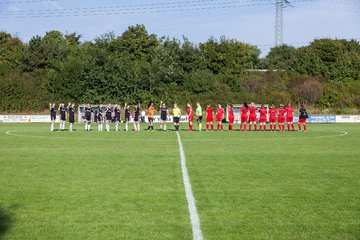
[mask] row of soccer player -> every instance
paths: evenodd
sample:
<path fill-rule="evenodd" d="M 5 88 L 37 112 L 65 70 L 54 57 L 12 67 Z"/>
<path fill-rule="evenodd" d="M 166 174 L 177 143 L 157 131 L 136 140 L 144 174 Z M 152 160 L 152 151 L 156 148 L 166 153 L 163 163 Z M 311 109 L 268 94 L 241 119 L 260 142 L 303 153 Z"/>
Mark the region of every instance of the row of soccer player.
<path fill-rule="evenodd" d="M 248 122 L 249 124 L 248 130 L 252 130 L 252 126 L 257 131 L 257 119 L 256 115 L 258 112 L 260 116 L 259 120 L 260 124 L 259 130 L 265 131 L 267 119 L 269 119 L 270 127 L 270 131 L 276 131 L 276 121 L 280 131 L 285 131 L 285 121 L 289 132 L 291 130 L 295 131 L 295 127 L 293 122 L 294 110 L 290 103 L 286 108 L 281 104 L 277 110 L 272 104 L 268 111 L 263 105 L 258 109 L 253 102 L 249 105 L 245 102 L 240 110 L 240 131 L 246 131 Z M 110 131 L 110 125 L 113 119 L 115 123 L 115 131 L 119 130 L 120 117 L 121 109 L 119 104 L 112 107 L 109 103 L 104 112 L 101 103 L 95 111 L 88 103 L 84 109 L 85 131 L 90 131 L 92 115 L 98 124 L 98 131 L 102 131 L 104 121 L 106 125 L 106 131 Z M 140 131 L 140 105 L 135 103 L 133 115 L 131 112 L 130 105 L 125 104 L 124 108 L 125 122 L 125 130 L 128 131 L 130 122 L 134 122 L 134 131 Z M 60 130 L 65 130 L 66 115 L 66 111 L 69 111 L 70 130 L 72 132 L 75 118 L 75 105 L 70 103 L 66 106 L 61 102 L 58 109 L 60 113 Z M 198 130 L 202 131 L 202 121 L 203 113 L 201 105 L 197 101 L 195 113 L 190 103 L 187 104 L 187 115 L 189 123 L 189 131 L 193 131 L 193 125 L 194 117 L 197 116 Z M 206 131 L 210 130 L 214 132 L 214 110 L 209 103 L 206 108 Z M 160 102 L 160 130 L 166 130 L 166 123 L 169 112 L 168 107 L 162 102 Z M 218 131 L 223 131 L 223 120 L 225 116 L 225 111 L 221 104 L 218 104 L 215 115 Z M 149 124 L 147 130 L 153 132 L 153 125 L 155 110 L 154 102 L 150 102 L 148 106 L 147 116 Z M 306 109 L 302 105 L 299 110 L 299 114 L 298 131 L 303 127 L 306 132 L 306 120 L 308 116 Z M 181 110 L 175 103 L 172 112 L 175 131 L 179 131 L 179 123 L 181 115 Z M 227 109 L 228 113 L 229 131 L 233 131 L 233 126 L 235 118 L 232 104 L 228 104 Z M 56 116 L 55 104 L 50 103 L 51 130 L 53 132 Z"/>

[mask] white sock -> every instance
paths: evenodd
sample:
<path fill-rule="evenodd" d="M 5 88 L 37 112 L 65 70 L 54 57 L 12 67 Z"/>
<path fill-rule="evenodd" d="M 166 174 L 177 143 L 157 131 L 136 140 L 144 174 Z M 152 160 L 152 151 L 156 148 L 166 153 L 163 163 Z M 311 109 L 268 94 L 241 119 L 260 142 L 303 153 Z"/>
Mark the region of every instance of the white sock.
<path fill-rule="evenodd" d="M 126 122 L 125 129 L 127 132 L 128 130 L 128 122 Z"/>
<path fill-rule="evenodd" d="M 140 123 L 137 123 L 137 131 L 138 131 L 142 130 L 140 128 Z"/>
<path fill-rule="evenodd" d="M 160 125 L 160 129 L 162 130 L 163 129 L 163 125 L 161 123 Z"/>
<path fill-rule="evenodd" d="M 51 127 L 51 131 L 54 131 L 54 124 L 52 122 Z"/>
<path fill-rule="evenodd" d="M 137 126 L 135 122 L 134 125 L 134 130 L 137 131 Z"/>
<path fill-rule="evenodd" d="M 166 124 L 164 124 L 164 129 L 166 132 Z"/>
<path fill-rule="evenodd" d="M 70 124 L 70 131 L 73 131 L 73 124 Z"/>
<path fill-rule="evenodd" d="M 118 131 L 119 129 L 119 124 L 120 123 L 116 122 L 115 131 Z"/>

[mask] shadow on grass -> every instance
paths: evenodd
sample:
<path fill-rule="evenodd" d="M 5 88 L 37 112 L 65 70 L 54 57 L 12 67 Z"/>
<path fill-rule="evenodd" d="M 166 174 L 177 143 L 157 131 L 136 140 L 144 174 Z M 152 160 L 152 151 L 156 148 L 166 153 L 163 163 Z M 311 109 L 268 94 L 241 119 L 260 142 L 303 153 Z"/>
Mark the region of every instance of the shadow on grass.
<path fill-rule="evenodd" d="M 3 239 L 5 235 L 10 228 L 12 224 L 12 220 L 10 216 L 4 209 L 0 208 L 0 239 Z"/>

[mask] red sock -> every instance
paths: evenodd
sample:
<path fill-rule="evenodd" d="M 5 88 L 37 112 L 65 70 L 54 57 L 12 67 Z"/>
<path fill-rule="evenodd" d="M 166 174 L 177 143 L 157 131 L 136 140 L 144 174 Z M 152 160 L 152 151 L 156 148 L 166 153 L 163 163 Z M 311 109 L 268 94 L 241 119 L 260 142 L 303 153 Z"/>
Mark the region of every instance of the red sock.
<path fill-rule="evenodd" d="M 242 131 L 243 126 L 242 122 L 240 125 L 240 129 L 238 130 Z"/>
<path fill-rule="evenodd" d="M 266 132 L 266 125 L 264 125 L 264 129 Z"/>
<path fill-rule="evenodd" d="M 295 131 L 295 129 L 294 124 L 291 124 L 292 130 Z"/>
<path fill-rule="evenodd" d="M 304 127 L 305 132 L 307 129 L 306 124 L 303 125 Z"/>
<path fill-rule="evenodd" d="M 249 125 L 249 129 L 251 132 L 252 126 L 252 124 Z"/>
<path fill-rule="evenodd" d="M 194 130 L 193 129 L 193 125 L 190 125 L 190 131 Z"/>
<path fill-rule="evenodd" d="M 290 124 L 287 124 L 287 128 L 289 132 L 290 130 Z"/>
<path fill-rule="evenodd" d="M 230 130 L 233 131 L 233 127 L 234 126 L 230 125 Z"/>
<path fill-rule="evenodd" d="M 262 129 L 262 125 L 260 125 L 260 132 Z"/>
<path fill-rule="evenodd" d="M 214 131 L 214 125 L 212 123 L 211 126 L 212 131 Z"/>
<path fill-rule="evenodd" d="M 271 123 L 270 125 L 270 131 L 274 130 L 273 129 L 273 125 Z"/>
<path fill-rule="evenodd" d="M 301 130 L 301 125 L 302 124 L 298 123 L 298 130 Z"/>
<path fill-rule="evenodd" d="M 247 125 L 248 124 L 244 124 L 244 131 L 246 131 Z"/>
<path fill-rule="evenodd" d="M 256 131 L 257 129 L 257 124 L 254 124 L 254 127 Z"/>
<path fill-rule="evenodd" d="M 206 125 L 206 131 L 209 127 L 209 124 L 207 122 Z"/>
<path fill-rule="evenodd" d="M 219 130 L 219 125 L 218 123 L 216 129 Z"/>
<path fill-rule="evenodd" d="M 221 130 L 223 130 L 223 125 L 221 125 Z"/>

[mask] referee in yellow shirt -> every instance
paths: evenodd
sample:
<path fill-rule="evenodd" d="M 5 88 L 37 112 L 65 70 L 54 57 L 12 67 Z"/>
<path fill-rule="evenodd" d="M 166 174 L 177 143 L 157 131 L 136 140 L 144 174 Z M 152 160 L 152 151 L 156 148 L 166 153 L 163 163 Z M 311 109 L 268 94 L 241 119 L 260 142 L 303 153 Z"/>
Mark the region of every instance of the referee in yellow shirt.
<path fill-rule="evenodd" d="M 180 109 L 175 102 L 174 107 L 172 111 L 173 111 L 173 119 L 175 131 L 179 131 L 179 123 L 181 114 L 181 110 Z"/>

